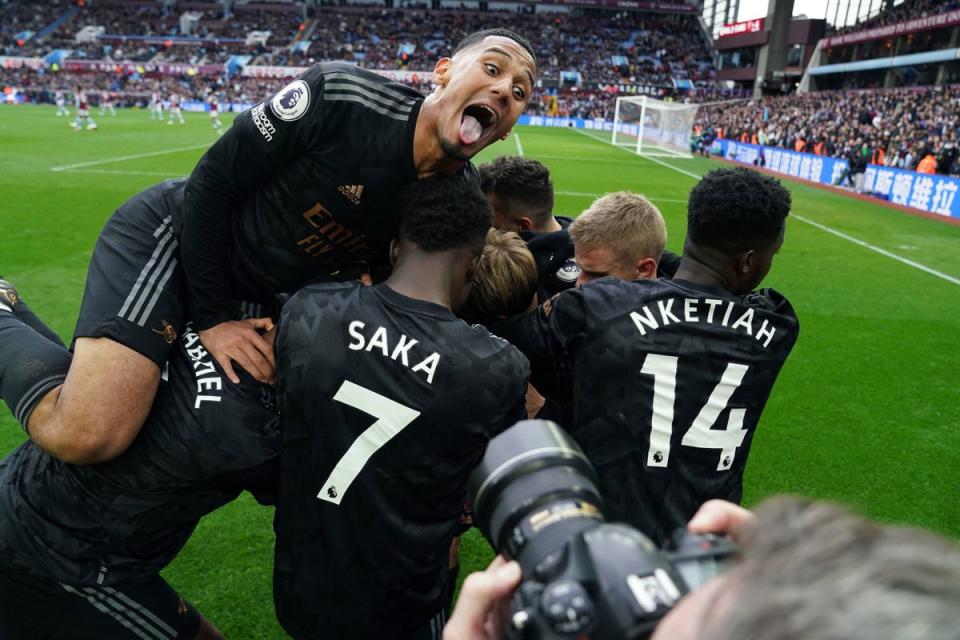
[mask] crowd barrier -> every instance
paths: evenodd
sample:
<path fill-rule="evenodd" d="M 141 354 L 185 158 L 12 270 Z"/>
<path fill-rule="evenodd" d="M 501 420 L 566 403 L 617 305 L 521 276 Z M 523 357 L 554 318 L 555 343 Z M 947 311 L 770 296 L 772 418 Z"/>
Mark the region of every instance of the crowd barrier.
<path fill-rule="evenodd" d="M 956 197 L 960 184 L 960 179 L 936 174 L 928 174 L 869 164 L 858 186 L 862 192 L 896 204 L 947 217 L 960 219 L 960 204 Z M 848 165 L 846 160 L 727 140 L 715 140 L 710 152 L 730 160 L 759 166 L 762 153 L 763 167 L 774 172 L 823 184 L 833 185 L 840 179 Z"/>

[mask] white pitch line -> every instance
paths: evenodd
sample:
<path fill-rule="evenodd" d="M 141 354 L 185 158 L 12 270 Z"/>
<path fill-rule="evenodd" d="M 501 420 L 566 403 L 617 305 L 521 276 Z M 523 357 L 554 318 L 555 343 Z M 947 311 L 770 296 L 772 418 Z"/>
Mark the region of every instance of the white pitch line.
<path fill-rule="evenodd" d="M 830 227 L 796 214 L 791 214 L 791 217 L 852 243 L 884 256 L 902 263 L 954 284 L 960 286 L 960 279 L 936 270 L 914 261 L 871 244 Z M 646 159 L 688 176 L 696 180 L 700 180 L 702 176 L 674 166 L 658 159 L 646 156 L 638 156 L 626 149 L 622 150 L 636 157 Z M 573 130 L 595 141 L 605 143 L 605 141 L 575 129 Z"/>
<path fill-rule="evenodd" d="M 53 167 L 51 167 L 51 171 L 60 172 L 78 168 L 144 158 L 170 154 L 204 148 L 208 148 L 211 144 L 207 143 L 205 144 L 192 146 L 132 155 L 78 163 Z"/>
<path fill-rule="evenodd" d="M 960 279 L 954 277 L 933 269 L 922 264 L 891 252 L 829 227 L 814 221 L 795 214 L 791 214 L 790 218 L 795 218 L 805 223 L 818 228 L 826 232 L 885 256 L 957 285 L 960 285 Z"/>
<path fill-rule="evenodd" d="M 63 172 L 90 174 L 128 175 L 157 176 L 171 178 L 177 177 L 181 174 L 170 172 L 158 172 L 136 171 L 116 170 L 84 169 L 75 169 L 63 170 Z"/>
<path fill-rule="evenodd" d="M 514 136 L 518 154 L 520 157 L 524 156 L 524 153 L 519 134 L 514 131 Z"/>

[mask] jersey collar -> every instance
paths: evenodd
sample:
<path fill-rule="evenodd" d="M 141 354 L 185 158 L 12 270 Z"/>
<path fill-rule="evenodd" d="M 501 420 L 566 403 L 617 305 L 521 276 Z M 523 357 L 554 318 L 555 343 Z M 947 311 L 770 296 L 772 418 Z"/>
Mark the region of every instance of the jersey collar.
<path fill-rule="evenodd" d="M 380 297 L 388 306 L 397 307 L 421 315 L 425 315 L 445 320 L 457 319 L 451 310 L 443 306 L 434 303 L 408 297 L 401 294 L 392 289 L 385 283 L 380 283 L 372 287 L 373 292 Z"/>

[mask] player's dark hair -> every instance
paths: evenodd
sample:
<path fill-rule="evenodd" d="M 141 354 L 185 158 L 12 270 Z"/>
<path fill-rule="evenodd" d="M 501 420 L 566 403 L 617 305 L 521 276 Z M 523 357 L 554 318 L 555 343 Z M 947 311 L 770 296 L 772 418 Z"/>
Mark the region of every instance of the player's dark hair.
<path fill-rule="evenodd" d="M 488 37 L 495 36 L 511 39 L 525 49 L 529 53 L 535 64 L 537 59 L 536 55 L 531 44 L 524 38 L 518 34 L 510 30 L 502 28 L 493 28 L 479 31 L 470 34 L 464 37 L 457 45 L 453 53 L 455 55 L 459 52 L 480 42 Z"/>
<path fill-rule="evenodd" d="M 398 197 L 399 226 L 398 237 L 416 244 L 420 249 L 429 252 L 437 252 L 463 248 L 475 248 L 479 251 L 483 247 L 486 234 L 493 222 L 493 214 L 489 204 L 477 186 L 457 175 L 437 174 L 414 182 L 402 190 Z"/>
<path fill-rule="evenodd" d="M 768 245 L 776 240 L 784 229 L 785 220 L 791 207 L 791 195 L 778 180 L 746 168 L 725 168 L 711 171 L 694 187 L 690 194 L 688 206 L 688 238 L 698 245 L 720 249 L 724 251 L 735 251 Z"/>
<path fill-rule="evenodd" d="M 500 156 L 490 163 L 480 166 L 481 188 L 484 193 L 494 195 L 502 209 L 511 213 L 517 212 L 530 217 L 538 228 L 546 225 L 551 217 L 554 203 L 554 191 L 548 168 L 538 161 L 518 156 Z"/>

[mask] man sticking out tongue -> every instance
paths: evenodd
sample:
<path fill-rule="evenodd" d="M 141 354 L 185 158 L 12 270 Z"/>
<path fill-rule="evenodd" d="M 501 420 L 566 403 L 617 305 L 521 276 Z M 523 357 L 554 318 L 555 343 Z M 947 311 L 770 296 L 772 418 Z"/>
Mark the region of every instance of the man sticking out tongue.
<path fill-rule="evenodd" d="M 479 139 L 483 131 L 483 127 L 475 117 L 468 115 L 464 115 L 461 125 L 460 132 L 460 141 L 465 145 L 471 145 Z"/>

